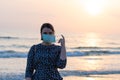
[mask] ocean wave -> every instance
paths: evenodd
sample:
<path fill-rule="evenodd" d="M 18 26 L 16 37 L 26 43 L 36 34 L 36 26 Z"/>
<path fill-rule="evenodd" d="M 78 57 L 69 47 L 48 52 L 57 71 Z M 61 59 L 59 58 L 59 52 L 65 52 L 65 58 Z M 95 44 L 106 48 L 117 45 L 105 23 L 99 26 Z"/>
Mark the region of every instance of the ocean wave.
<path fill-rule="evenodd" d="M 30 48 L 30 46 L 26 45 L 13 44 L 11 45 L 0 45 L 1 48 L 8 48 L 6 47 L 15 48 Z"/>
<path fill-rule="evenodd" d="M 19 37 L 15 37 L 7 36 L 0 36 L 0 39 L 19 39 Z"/>
<path fill-rule="evenodd" d="M 23 37 L 19 37 L 7 36 L 0 36 L 0 39 L 20 39 L 31 40 L 35 40 L 39 38 L 29 38 Z"/>
<path fill-rule="evenodd" d="M 109 43 L 106 44 L 115 45 L 120 45 L 120 43 L 111 42 Z"/>
<path fill-rule="evenodd" d="M 120 54 L 120 51 L 113 51 L 101 50 L 95 50 L 97 51 L 92 50 L 90 51 L 83 51 L 84 53 L 95 54 Z"/>
<path fill-rule="evenodd" d="M 85 53 L 77 51 L 70 51 L 72 52 L 67 52 L 67 56 L 85 56 Z"/>
<path fill-rule="evenodd" d="M 82 71 L 76 70 L 72 71 L 70 70 L 67 70 L 63 71 L 59 71 L 61 72 L 63 76 L 86 76 L 99 75 L 97 76 L 103 75 L 116 74 L 120 74 L 120 71 L 111 71 L 113 70 L 109 71 Z"/>
<path fill-rule="evenodd" d="M 119 77 L 120 71 L 113 71 L 115 70 L 111 71 L 86 71 L 72 70 L 62 70 L 64 71 L 59 71 L 64 78 L 67 77 L 74 76 L 82 77 L 86 78 L 84 77 L 89 78 L 87 77 L 91 78 L 92 76 L 92 78 L 96 77 L 101 79 L 105 78 L 106 79 L 111 78 L 111 80 L 116 79 L 114 80 L 119 80 Z M 26 73 L 23 72 L 19 73 L 13 72 L 9 73 L 1 72 L 0 79 L 1 80 L 24 80 L 24 74 Z M 113 75 L 111 74 L 116 75 L 114 74 L 118 75 L 118 77 L 114 77 L 116 78 L 108 76 L 109 75 Z M 74 77 L 73 78 L 70 80 L 74 80 Z"/>
<path fill-rule="evenodd" d="M 73 49 L 120 49 L 120 47 L 73 47 L 75 48 L 70 48 Z"/>
<path fill-rule="evenodd" d="M 14 44 L 8 47 L 12 47 L 21 48 L 30 48 L 30 46 L 24 45 L 18 45 Z"/>
<path fill-rule="evenodd" d="M 97 56 L 104 55 L 109 55 L 120 54 L 120 51 L 81 51 L 83 52 L 79 51 L 69 51 L 68 53 L 67 51 L 67 55 L 68 57 L 81 56 L 95 56 L 93 55 Z M 11 58 L 15 57 L 19 58 L 23 58 L 27 57 L 27 53 L 29 52 L 22 52 L 11 50 L 7 50 L 3 51 L 0 51 L 0 58 Z"/>
<path fill-rule="evenodd" d="M 91 56 L 89 55 L 93 56 L 91 55 L 98 55 L 96 56 L 103 55 L 107 55 L 116 54 L 120 54 L 120 51 L 81 51 L 83 52 L 77 51 L 70 51 L 72 52 L 68 52 L 67 55 L 68 56 Z"/>
<path fill-rule="evenodd" d="M 23 58 L 27 57 L 27 56 L 26 52 L 19 52 L 12 50 L 7 50 L 5 51 L 0 51 L 0 58 Z"/>

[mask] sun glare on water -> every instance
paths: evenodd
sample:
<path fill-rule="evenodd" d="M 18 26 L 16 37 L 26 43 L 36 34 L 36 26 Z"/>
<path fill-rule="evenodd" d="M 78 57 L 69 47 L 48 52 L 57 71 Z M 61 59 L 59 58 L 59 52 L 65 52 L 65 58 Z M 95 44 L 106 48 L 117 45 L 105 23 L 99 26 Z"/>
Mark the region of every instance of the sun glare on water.
<path fill-rule="evenodd" d="M 85 80 L 96 80 L 93 78 L 88 78 Z"/>
<path fill-rule="evenodd" d="M 85 37 L 85 42 L 87 46 L 92 46 L 93 47 L 101 45 L 99 44 L 101 41 L 101 39 L 100 39 L 98 34 L 96 33 L 90 32 L 92 33 L 87 33 Z"/>

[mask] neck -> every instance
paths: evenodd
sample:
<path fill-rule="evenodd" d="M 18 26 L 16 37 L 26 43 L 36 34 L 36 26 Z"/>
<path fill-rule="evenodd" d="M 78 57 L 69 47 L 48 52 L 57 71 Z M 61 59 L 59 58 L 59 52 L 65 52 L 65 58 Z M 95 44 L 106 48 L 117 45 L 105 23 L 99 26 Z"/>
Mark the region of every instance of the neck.
<path fill-rule="evenodd" d="M 43 45 L 51 45 L 53 43 L 42 42 Z"/>

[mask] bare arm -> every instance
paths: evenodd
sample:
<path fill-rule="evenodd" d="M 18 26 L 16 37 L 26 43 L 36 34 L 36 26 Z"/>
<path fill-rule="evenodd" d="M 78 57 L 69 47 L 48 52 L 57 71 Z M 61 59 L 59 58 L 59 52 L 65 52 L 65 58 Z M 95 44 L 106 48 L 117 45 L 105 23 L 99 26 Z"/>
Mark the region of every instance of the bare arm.
<path fill-rule="evenodd" d="M 65 39 L 63 35 L 61 35 L 62 37 L 59 41 L 60 44 L 61 42 L 61 48 L 60 59 L 65 60 L 66 58 L 66 50 L 65 43 Z"/>
<path fill-rule="evenodd" d="M 57 68 L 58 68 L 62 69 L 66 67 L 67 60 L 66 57 L 66 52 L 65 43 L 65 39 L 63 35 L 62 36 L 62 37 L 59 41 L 60 44 L 61 42 L 61 49 L 58 59 L 57 64 Z"/>

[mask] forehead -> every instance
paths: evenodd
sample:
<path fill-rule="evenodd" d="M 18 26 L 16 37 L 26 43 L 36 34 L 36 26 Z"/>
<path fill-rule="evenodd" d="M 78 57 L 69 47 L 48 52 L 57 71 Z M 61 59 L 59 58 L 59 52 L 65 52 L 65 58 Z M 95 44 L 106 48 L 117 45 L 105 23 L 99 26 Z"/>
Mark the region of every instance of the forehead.
<path fill-rule="evenodd" d="M 43 28 L 42 32 L 54 32 L 49 28 Z"/>

